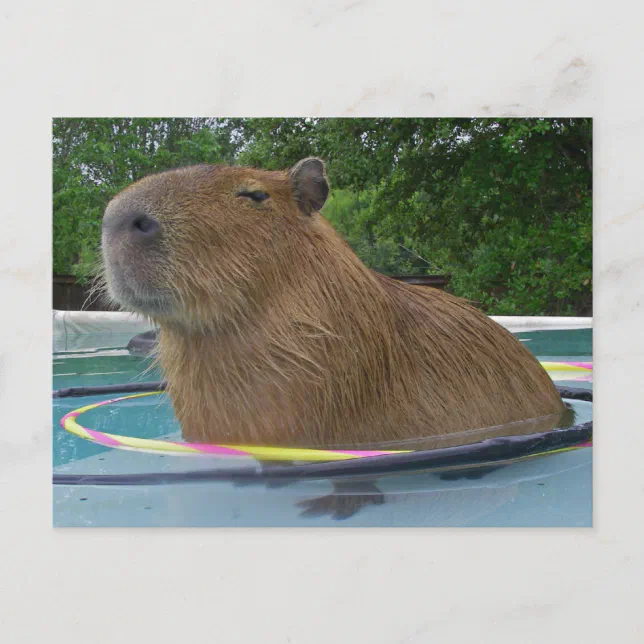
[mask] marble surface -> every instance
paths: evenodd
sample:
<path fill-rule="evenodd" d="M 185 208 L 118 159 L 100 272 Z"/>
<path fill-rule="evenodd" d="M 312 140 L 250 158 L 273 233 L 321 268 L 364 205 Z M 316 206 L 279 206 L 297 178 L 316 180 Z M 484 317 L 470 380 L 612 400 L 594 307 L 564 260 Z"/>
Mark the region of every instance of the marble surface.
<path fill-rule="evenodd" d="M 546 0 L 532 5 L 505 0 L 482 3 L 353 1 L 208 2 L 137 4 L 117 0 L 107 3 L 25 1 L 0 8 L 0 43 L 3 97 L 2 192 L 0 247 L 0 407 L 3 421 L 0 442 L 0 579 L 0 623 L 4 641 L 15 643 L 60 639 L 66 642 L 239 642 L 286 643 L 330 642 L 409 643 L 614 641 L 628 644 L 643 641 L 644 435 L 639 407 L 642 393 L 644 245 L 644 109 L 641 26 L 636 4 L 617 1 L 604 5 Z M 594 116 L 595 124 L 595 505 L 593 530 L 306 530 L 51 530 L 51 250 L 51 121 L 53 116 L 221 116 L 316 115 L 339 116 Z"/>

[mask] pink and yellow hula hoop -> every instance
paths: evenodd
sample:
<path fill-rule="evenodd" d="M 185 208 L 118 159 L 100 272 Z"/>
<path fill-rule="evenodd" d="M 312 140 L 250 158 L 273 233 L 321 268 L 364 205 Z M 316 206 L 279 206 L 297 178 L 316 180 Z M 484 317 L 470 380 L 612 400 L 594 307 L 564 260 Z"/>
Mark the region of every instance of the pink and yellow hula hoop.
<path fill-rule="evenodd" d="M 60 421 L 60 425 L 70 433 L 104 446 L 120 449 L 154 453 L 164 452 L 180 455 L 244 456 L 262 460 L 319 462 L 346 460 L 350 459 L 393 454 L 407 453 L 414 450 L 335 450 L 255 446 L 249 445 L 217 445 L 181 442 L 166 440 L 139 438 L 102 432 L 84 427 L 77 422 L 77 418 L 84 413 L 97 408 L 126 400 L 154 395 L 158 395 L 163 392 L 154 391 L 124 396 L 84 406 L 66 414 Z M 592 375 L 592 364 L 584 362 L 541 362 L 548 373 L 575 373 L 579 375 Z M 555 451 L 564 451 L 570 448 Z"/>

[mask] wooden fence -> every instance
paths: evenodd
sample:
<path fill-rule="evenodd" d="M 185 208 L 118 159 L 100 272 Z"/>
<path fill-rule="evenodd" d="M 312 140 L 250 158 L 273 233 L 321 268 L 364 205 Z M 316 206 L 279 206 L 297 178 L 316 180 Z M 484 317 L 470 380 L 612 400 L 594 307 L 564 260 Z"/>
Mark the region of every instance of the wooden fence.
<path fill-rule="evenodd" d="M 53 275 L 53 309 L 57 310 L 80 311 L 78 310 L 99 311 L 110 311 L 115 309 L 94 296 L 90 297 L 90 284 L 84 285 L 78 282 L 74 276 L 64 275 Z"/>
<path fill-rule="evenodd" d="M 54 275 L 53 280 L 53 310 L 62 310 L 77 311 L 81 310 L 96 311 L 110 311 L 116 309 L 107 305 L 98 298 L 90 296 L 90 287 L 79 283 L 74 276 L 64 275 Z M 395 279 L 411 284 L 445 289 L 450 281 L 450 276 L 442 275 L 431 275 L 427 276 L 391 276 Z"/>

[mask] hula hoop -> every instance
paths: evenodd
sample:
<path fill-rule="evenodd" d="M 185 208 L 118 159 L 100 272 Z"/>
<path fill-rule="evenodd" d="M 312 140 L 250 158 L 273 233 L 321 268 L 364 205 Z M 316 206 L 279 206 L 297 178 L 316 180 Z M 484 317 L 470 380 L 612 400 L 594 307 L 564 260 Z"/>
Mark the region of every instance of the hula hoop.
<path fill-rule="evenodd" d="M 304 448 L 271 447 L 247 445 L 217 445 L 139 438 L 102 432 L 81 426 L 76 420 L 80 415 L 94 409 L 126 400 L 159 394 L 163 391 L 150 391 L 115 398 L 84 406 L 68 413 L 61 419 L 60 424 L 65 430 L 79 437 L 107 447 L 151 453 L 160 452 L 187 455 L 244 456 L 260 460 L 281 461 L 316 462 L 340 461 L 361 458 L 408 454 L 418 450 L 336 450 Z M 542 366 L 548 371 L 592 372 L 592 363 L 554 362 L 542 362 Z M 587 441 L 576 445 L 562 447 L 555 451 L 565 451 L 590 445 Z"/>
<path fill-rule="evenodd" d="M 76 418 L 86 412 L 110 404 L 146 396 L 157 395 L 163 392 L 155 391 L 124 396 L 88 405 L 68 413 L 60 421 L 61 426 L 72 434 L 104 446 L 122 449 L 149 452 L 169 452 L 186 455 L 249 456 L 260 460 L 320 462 L 334 460 L 343 460 L 371 456 L 380 456 L 397 453 L 407 453 L 414 450 L 394 450 L 390 451 L 374 450 L 327 450 L 319 449 L 229 445 L 216 445 L 196 443 L 188 443 L 165 440 L 139 438 L 102 432 L 84 427 L 77 422 Z"/>
<path fill-rule="evenodd" d="M 545 361 L 540 363 L 547 372 L 574 372 L 588 374 L 592 373 L 593 367 L 592 363 L 586 362 L 559 362 Z"/>

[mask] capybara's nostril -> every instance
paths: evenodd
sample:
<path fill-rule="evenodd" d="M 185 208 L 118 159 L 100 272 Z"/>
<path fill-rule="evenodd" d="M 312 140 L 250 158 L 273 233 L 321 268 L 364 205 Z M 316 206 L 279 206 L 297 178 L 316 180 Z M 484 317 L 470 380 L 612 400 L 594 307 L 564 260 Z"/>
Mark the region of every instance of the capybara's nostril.
<path fill-rule="evenodd" d="M 152 237 L 156 235 L 160 230 L 160 226 L 157 220 L 144 214 L 134 214 L 131 223 L 131 228 L 134 233 L 141 236 Z"/>

